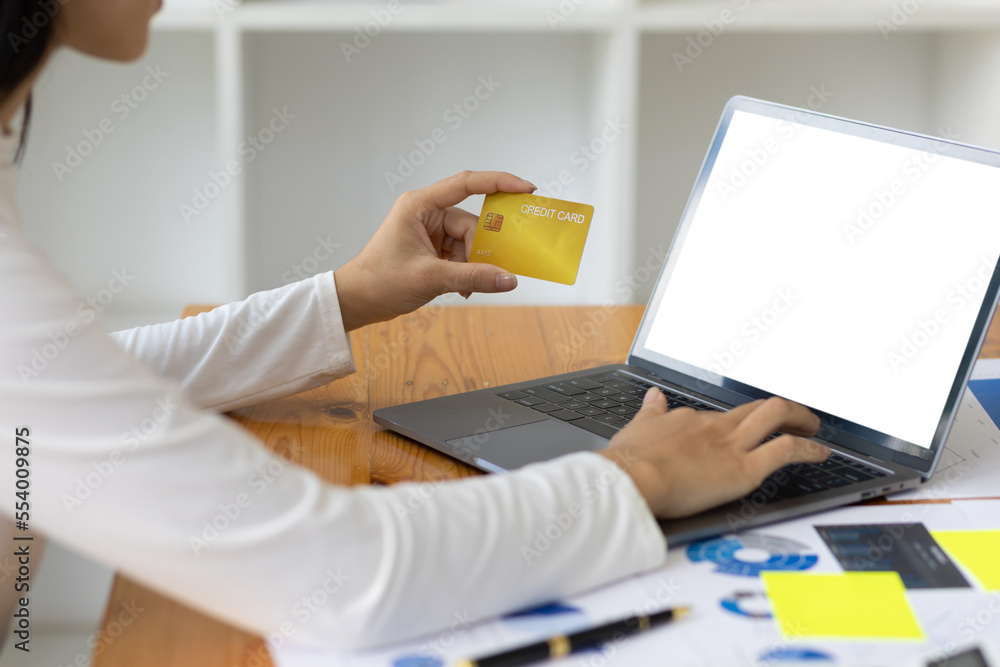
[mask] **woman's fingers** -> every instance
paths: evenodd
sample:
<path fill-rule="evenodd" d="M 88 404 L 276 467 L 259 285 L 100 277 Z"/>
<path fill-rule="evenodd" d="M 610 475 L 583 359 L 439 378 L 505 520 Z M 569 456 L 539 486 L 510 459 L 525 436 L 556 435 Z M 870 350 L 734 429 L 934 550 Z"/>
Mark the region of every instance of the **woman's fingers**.
<path fill-rule="evenodd" d="M 795 463 L 817 463 L 826 460 L 830 453 L 830 449 L 813 441 L 791 435 L 785 434 L 756 448 L 747 454 L 748 462 L 754 470 L 758 479 L 762 480 L 775 471 L 784 466 Z"/>
<path fill-rule="evenodd" d="M 458 208 L 451 207 L 444 211 L 444 220 L 443 224 L 445 237 L 453 239 L 450 246 L 451 250 L 450 259 L 457 261 L 468 261 L 468 253 L 471 249 L 473 240 L 478 224 L 478 216 Z"/>
<path fill-rule="evenodd" d="M 751 448 L 776 431 L 784 432 L 804 436 L 814 436 L 820 425 L 819 418 L 803 406 L 777 397 L 773 397 L 766 400 L 738 407 L 729 413 L 738 421 L 734 430 L 738 438 Z"/>
<path fill-rule="evenodd" d="M 456 205 L 473 195 L 482 194 L 490 194 L 498 192 L 532 193 L 536 188 L 533 184 L 510 173 L 489 171 L 480 172 L 466 171 L 431 185 L 419 191 L 420 198 L 435 209 L 443 210 Z"/>

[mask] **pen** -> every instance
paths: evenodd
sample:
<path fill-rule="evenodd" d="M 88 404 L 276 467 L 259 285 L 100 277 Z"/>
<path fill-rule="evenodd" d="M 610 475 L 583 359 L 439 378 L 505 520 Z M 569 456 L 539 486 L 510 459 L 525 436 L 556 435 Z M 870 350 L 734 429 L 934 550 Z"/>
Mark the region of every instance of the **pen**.
<path fill-rule="evenodd" d="M 585 630 L 569 635 L 558 635 L 545 641 L 481 658 L 460 660 L 456 667 L 517 667 L 540 661 L 560 658 L 583 649 L 590 648 L 624 636 L 641 633 L 663 624 L 682 618 L 691 611 L 689 606 L 665 610 L 651 615 L 639 615 Z"/>

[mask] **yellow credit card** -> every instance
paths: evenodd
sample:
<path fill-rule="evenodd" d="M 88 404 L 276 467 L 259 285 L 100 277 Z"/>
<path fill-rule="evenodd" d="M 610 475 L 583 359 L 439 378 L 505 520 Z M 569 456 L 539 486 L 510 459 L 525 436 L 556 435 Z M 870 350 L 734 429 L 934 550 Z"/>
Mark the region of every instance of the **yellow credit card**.
<path fill-rule="evenodd" d="M 496 193 L 486 196 L 469 257 L 469 262 L 490 263 L 516 274 L 571 285 L 575 282 L 594 211 L 592 206 L 545 197 L 525 194 Z"/>

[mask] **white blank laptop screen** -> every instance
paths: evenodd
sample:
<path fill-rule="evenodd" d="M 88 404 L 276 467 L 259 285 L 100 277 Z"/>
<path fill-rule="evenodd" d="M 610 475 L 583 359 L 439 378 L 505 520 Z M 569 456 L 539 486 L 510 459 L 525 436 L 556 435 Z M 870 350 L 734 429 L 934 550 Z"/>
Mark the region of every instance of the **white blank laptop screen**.
<path fill-rule="evenodd" d="M 924 447 L 930 446 L 1000 251 L 1000 169 L 951 157 L 944 143 L 940 153 L 929 153 L 736 110 L 669 275 L 645 346 L 650 350 Z"/>

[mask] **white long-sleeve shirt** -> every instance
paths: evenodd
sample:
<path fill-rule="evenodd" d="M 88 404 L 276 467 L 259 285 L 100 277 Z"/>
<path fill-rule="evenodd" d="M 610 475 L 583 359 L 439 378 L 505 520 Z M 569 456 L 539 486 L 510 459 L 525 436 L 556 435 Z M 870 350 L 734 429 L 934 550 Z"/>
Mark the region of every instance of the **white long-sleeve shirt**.
<path fill-rule="evenodd" d="M 310 471 L 275 456 L 245 432 L 216 413 L 319 387 L 354 371 L 349 342 L 343 328 L 333 274 L 329 272 L 190 319 L 108 335 L 89 306 L 23 233 L 15 201 L 17 171 L 8 159 L 16 138 L 0 137 L 0 341 L 0 519 L 10 526 L 15 504 L 15 427 L 30 427 L 30 524 L 45 534 L 195 608 L 251 631 L 307 644 L 357 648 L 443 629 L 459 618 L 476 619 L 554 599 L 664 563 L 666 542 L 630 478 L 616 464 L 591 453 L 579 453 L 506 474 L 433 485 L 349 488 L 326 484 Z"/>

